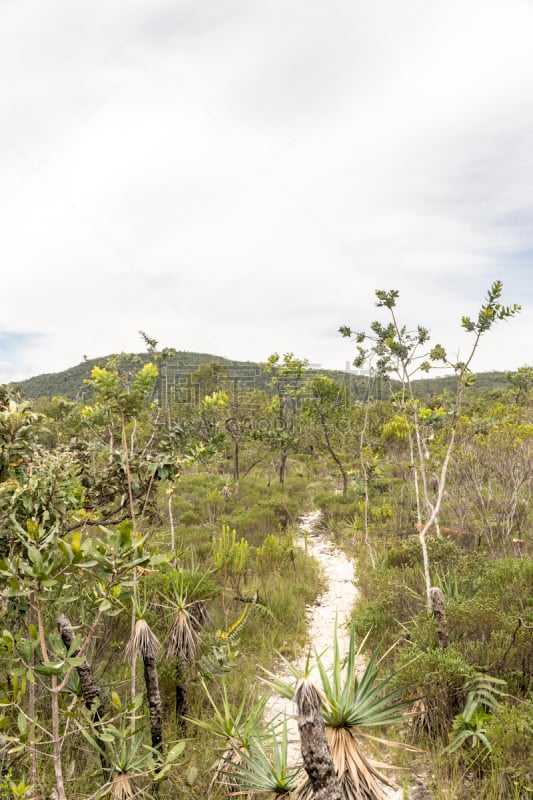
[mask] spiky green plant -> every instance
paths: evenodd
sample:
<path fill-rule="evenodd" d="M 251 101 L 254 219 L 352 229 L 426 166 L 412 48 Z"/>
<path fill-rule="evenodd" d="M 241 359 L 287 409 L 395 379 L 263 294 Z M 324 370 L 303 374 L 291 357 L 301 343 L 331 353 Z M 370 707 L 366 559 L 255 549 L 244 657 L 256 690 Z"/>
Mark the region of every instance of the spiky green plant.
<path fill-rule="evenodd" d="M 199 651 L 200 643 L 200 630 L 209 618 L 206 603 L 203 598 L 196 598 L 188 592 L 196 591 L 201 594 L 202 587 L 208 589 L 207 573 L 201 574 L 195 570 L 186 571 L 180 568 L 176 573 L 170 586 L 167 601 L 172 609 L 173 619 L 165 648 L 165 658 L 175 664 L 175 708 L 176 718 L 183 729 L 188 707 L 188 672 Z"/>
<path fill-rule="evenodd" d="M 399 670 L 384 678 L 380 678 L 380 665 L 388 652 L 379 657 L 379 649 L 372 653 L 364 669 L 358 675 L 358 666 L 362 663 L 364 647 L 369 634 L 363 640 L 357 649 L 355 645 L 355 632 L 352 626 L 346 659 L 342 659 L 336 623 L 333 644 L 333 662 L 331 670 L 327 670 L 322 656 L 315 651 L 321 686 L 317 689 L 322 697 L 322 711 L 326 727 L 326 733 L 337 773 L 345 797 L 349 800 L 381 800 L 383 794 L 380 783 L 392 786 L 391 781 L 378 770 L 388 766 L 371 762 L 361 749 L 360 737 L 376 738 L 362 729 L 396 724 L 404 720 L 404 713 L 412 701 L 400 699 L 407 687 L 391 688 Z M 295 686 L 267 671 L 269 685 L 284 696 L 293 700 L 295 693 Z M 313 786 L 305 775 L 293 796 L 297 800 L 313 800 Z M 301 677 L 297 670 L 284 660 L 287 667 L 296 679 Z M 392 740 L 377 739 L 381 743 L 397 746 Z"/>
<path fill-rule="evenodd" d="M 261 793 L 267 796 L 287 794 L 295 789 L 301 771 L 300 767 L 289 763 L 289 737 L 286 717 L 279 726 L 274 721 L 263 727 L 257 726 L 246 749 L 234 746 L 233 753 L 236 757 L 225 758 L 227 767 L 220 770 L 235 793 L 252 795 Z"/>
<path fill-rule="evenodd" d="M 487 757 L 492 751 L 492 746 L 488 738 L 486 724 L 492 717 L 492 711 L 497 708 L 500 702 L 499 698 L 504 695 L 502 688 L 507 683 L 503 680 L 486 674 L 479 674 L 465 686 L 468 690 L 463 711 L 455 717 L 449 744 L 445 752 L 454 752 L 462 747 L 467 746 L 478 754 L 482 759 Z"/>
<path fill-rule="evenodd" d="M 171 743 L 164 755 L 158 749 L 146 744 L 143 727 L 139 713 L 143 700 L 139 694 L 132 703 L 124 709 L 118 694 L 112 693 L 111 702 L 117 713 L 114 719 L 102 725 L 101 734 L 98 738 L 94 737 L 82 720 L 73 719 L 82 736 L 98 751 L 102 752 L 102 743 L 106 742 L 106 755 L 112 775 L 109 780 L 94 797 L 109 798 L 113 800 L 128 800 L 134 797 L 147 796 L 147 784 L 154 786 L 166 776 L 185 749 L 185 741 Z"/>
<path fill-rule="evenodd" d="M 258 736 L 268 696 L 255 697 L 254 690 L 245 691 L 238 706 L 233 708 L 228 695 L 226 683 L 222 681 L 221 701 L 217 703 L 210 692 L 203 678 L 201 683 L 214 714 L 211 719 L 202 719 L 188 718 L 188 721 L 219 738 L 223 741 L 222 753 L 213 766 L 214 775 L 211 784 L 211 788 L 217 783 L 221 783 L 229 787 L 231 783 L 228 776 L 231 771 L 235 783 L 235 773 L 232 768 L 243 763 L 243 753 L 249 753 Z"/>
<path fill-rule="evenodd" d="M 161 645 L 145 619 L 141 618 L 136 621 L 133 634 L 127 644 L 125 654 L 132 662 L 140 655 L 143 662 L 145 683 L 150 715 L 150 725 L 152 745 L 158 751 L 162 751 L 162 703 L 160 694 L 156 660 Z"/>

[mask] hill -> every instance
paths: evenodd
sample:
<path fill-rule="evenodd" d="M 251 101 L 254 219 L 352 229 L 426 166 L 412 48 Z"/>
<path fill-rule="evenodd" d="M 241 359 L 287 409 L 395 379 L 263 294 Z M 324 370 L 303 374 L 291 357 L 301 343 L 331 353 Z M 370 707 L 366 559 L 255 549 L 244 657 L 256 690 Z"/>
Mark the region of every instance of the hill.
<path fill-rule="evenodd" d="M 184 380 L 190 380 L 190 375 L 203 364 L 216 363 L 222 365 L 230 378 L 249 388 L 266 389 L 269 380 L 259 363 L 233 360 L 210 354 L 179 351 L 168 361 L 167 374 L 168 387 L 182 386 Z M 63 396 L 73 400 L 82 399 L 89 395 L 89 390 L 83 382 L 90 377 L 93 366 L 104 366 L 111 356 L 106 356 L 101 358 L 86 360 L 75 366 L 63 371 L 38 375 L 17 383 L 26 398 L 33 400 L 43 397 Z M 310 370 L 311 374 L 326 374 L 340 384 L 347 383 L 360 394 L 362 399 L 366 394 L 368 379 L 365 375 L 349 372 L 325 370 Z M 454 376 L 421 379 L 415 382 L 415 390 L 420 397 L 426 397 L 448 390 L 453 391 L 454 383 Z M 504 372 L 477 373 L 476 391 L 490 391 L 508 388 L 508 383 Z M 121 354 L 122 366 L 126 371 L 133 371 L 154 358 L 148 352 L 137 354 Z M 386 399 L 390 390 L 389 382 L 385 380 L 376 384 L 373 393 L 374 397 Z"/>
<path fill-rule="evenodd" d="M 73 367 L 56 373 L 44 373 L 16 383 L 27 399 L 34 400 L 41 397 L 63 396 L 72 400 L 81 399 L 89 395 L 89 391 L 84 381 L 90 378 L 91 372 L 94 366 L 103 367 L 111 357 L 109 355 L 94 359 L 87 359 Z M 215 362 L 223 364 L 230 363 L 227 359 L 209 354 L 181 351 L 175 357 L 185 364 L 190 364 L 192 372 L 202 364 Z M 148 352 L 137 354 L 122 354 L 122 367 L 127 371 L 132 372 L 154 358 Z"/>

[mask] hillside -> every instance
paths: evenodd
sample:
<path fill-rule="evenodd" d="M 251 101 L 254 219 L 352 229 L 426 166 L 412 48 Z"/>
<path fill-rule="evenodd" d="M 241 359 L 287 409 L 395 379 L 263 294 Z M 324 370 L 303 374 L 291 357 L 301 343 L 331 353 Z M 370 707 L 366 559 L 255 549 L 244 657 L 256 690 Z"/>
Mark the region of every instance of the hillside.
<path fill-rule="evenodd" d="M 68 369 L 55 373 L 44 373 L 19 382 L 15 384 L 22 390 L 25 397 L 32 400 L 43 397 L 63 396 L 73 400 L 83 398 L 89 391 L 83 382 L 90 377 L 93 366 L 103 367 L 111 356 L 110 355 L 94 359 L 88 359 Z M 231 363 L 226 359 L 208 354 L 183 352 L 178 352 L 176 360 L 190 366 L 192 372 L 202 364 L 216 362 L 223 364 Z M 154 358 L 148 353 L 144 352 L 137 354 L 125 354 L 123 364 L 126 370 L 138 368 Z"/>
<path fill-rule="evenodd" d="M 169 387 L 178 386 L 199 367 L 204 364 L 215 363 L 223 365 L 230 379 L 249 388 L 266 389 L 269 381 L 259 363 L 233 360 L 205 353 L 178 351 L 177 355 L 168 360 L 168 377 Z M 83 382 L 90 377 L 93 366 L 104 366 L 111 356 L 104 356 L 100 358 L 86 360 L 75 366 L 63 371 L 38 375 L 17 383 L 26 398 L 32 400 L 43 397 L 63 396 L 73 400 L 88 396 L 88 389 Z M 415 382 L 415 388 L 418 394 L 423 397 L 433 394 L 439 394 L 448 389 L 453 391 L 454 381 L 453 375 L 447 377 L 422 379 Z M 310 374 L 326 374 L 342 385 L 347 382 L 363 396 L 366 395 L 367 377 L 363 375 L 329 370 L 310 370 Z M 487 391 L 506 389 L 508 385 L 504 372 L 486 372 L 477 374 L 476 390 Z M 136 354 L 123 354 L 123 367 L 132 371 L 153 358 L 148 352 Z M 373 393 L 375 398 L 384 399 L 389 395 L 388 381 L 377 383 Z"/>

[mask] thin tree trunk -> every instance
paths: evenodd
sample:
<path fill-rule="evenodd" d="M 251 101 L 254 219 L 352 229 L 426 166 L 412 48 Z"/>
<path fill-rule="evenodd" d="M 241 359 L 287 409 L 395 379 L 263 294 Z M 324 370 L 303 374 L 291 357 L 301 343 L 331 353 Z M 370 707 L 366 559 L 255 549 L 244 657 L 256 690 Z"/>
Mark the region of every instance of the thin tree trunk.
<path fill-rule="evenodd" d="M 322 428 L 327 449 L 335 463 L 336 463 L 341 473 L 343 486 L 343 495 L 346 495 L 348 488 L 348 475 L 340 459 L 333 449 L 326 421 L 324 417 L 320 417 L 320 423 Z"/>
<path fill-rule="evenodd" d="M 313 684 L 307 680 L 301 680 L 296 690 L 295 699 L 298 711 L 298 726 L 300 734 L 302 756 L 305 768 L 313 787 L 315 800 L 343 800 L 341 788 L 336 772 L 331 752 L 327 741 L 325 725 L 321 710 L 321 701 Z"/>
<path fill-rule="evenodd" d="M 131 471 L 130 467 L 128 447 L 124 414 L 121 414 L 121 429 L 127 480 L 128 494 L 131 519 L 134 534 L 137 534 L 137 527 L 134 502 Z M 131 635 L 133 638 L 136 622 L 135 602 L 137 597 L 137 569 L 134 565 L 132 572 L 132 593 L 133 597 L 131 617 Z M 130 690 L 132 706 L 134 704 L 136 693 L 136 659 L 134 658 L 131 665 Z M 131 711 L 131 724 L 132 730 L 134 730 L 136 721 L 135 710 Z"/>
<path fill-rule="evenodd" d="M 57 796 L 57 800 L 67 800 L 65 792 L 63 774 L 61 755 L 61 745 L 60 726 L 59 709 L 58 686 L 57 677 L 52 675 L 51 682 L 51 706 L 52 728 L 53 764 Z M 37 605 L 36 610 L 37 614 L 38 632 L 42 659 L 44 664 L 49 664 L 50 662 L 46 644 L 44 626 L 41 606 Z"/>
<path fill-rule="evenodd" d="M 53 745 L 53 761 L 57 795 L 58 800 L 67 800 L 65 791 L 61 755 L 61 742 L 60 731 L 59 708 L 59 700 L 57 692 L 57 678 L 53 675 L 51 682 L 52 693 L 51 698 L 52 727 Z"/>
<path fill-rule="evenodd" d="M 371 563 L 373 569 L 376 569 L 376 565 L 373 547 L 370 540 L 369 517 L 370 504 L 368 471 L 364 456 L 364 450 L 365 438 L 368 427 L 369 412 L 370 394 L 372 386 L 372 382 L 370 382 L 368 388 L 363 421 L 363 425 L 360 432 L 359 441 L 359 456 L 364 483 L 365 494 L 364 505 L 364 543 L 368 551 Z"/>
<path fill-rule="evenodd" d="M 106 753 L 106 742 L 99 737 L 102 730 L 102 720 L 105 710 L 101 697 L 101 691 L 94 679 L 91 666 L 87 663 L 76 667 L 80 680 L 81 688 L 86 707 L 92 712 L 92 718 L 95 723 L 95 735 L 102 752 L 99 755 L 105 779 L 109 776 L 110 769 Z M 57 624 L 62 641 L 67 651 L 70 651 L 74 637 L 74 632 L 70 621 L 67 616 L 61 613 L 57 618 Z M 70 656 L 75 657 L 79 656 L 80 650 L 76 649 Z"/>
<path fill-rule="evenodd" d="M 34 791 L 37 791 L 38 774 L 37 763 L 37 752 L 35 744 L 35 738 L 33 730 L 31 730 L 29 744 L 30 772 L 30 782 L 34 788 Z M 28 682 L 28 715 L 33 722 L 36 718 L 36 694 L 34 682 Z M 34 624 L 35 612 L 33 604 L 33 592 L 30 599 L 29 616 L 28 624 Z M 35 650 L 32 653 L 31 665 L 35 665 Z"/>
<path fill-rule="evenodd" d="M 239 481 L 239 442 L 236 438 L 234 441 L 234 462 L 233 475 L 235 483 L 238 485 Z"/>
<path fill-rule="evenodd" d="M 286 450 L 282 450 L 281 453 L 279 467 L 279 480 L 281 485 L 283 485 L 285 481 L 286 469 L 286 464 L 288 456 L 288 452 Z"/>
<path fill-rule="evenodd" d="M 170 546 L 171 551 L 174 555 L 175 551 L 175 526 L 173 514 L 173 509 L 172 505 L 173 501 L 173 487 L 169 490 L 168 507 L 168 511 L 170 527 L 170 533 L 171 535 Z M 173 561 L 175 567 L 176 563 L 175 557 Z"/>
<path fill-rule="evenodd" d="M 158 680 L 155 654 L 143 654 L 144 676 L 149 707 L 151 737 L 152 747 L 162 753 L 162 704 Z"/>
<path fill-rule="evenodd" d="M 432 587 L 430 591 L 430 596 L 432 607 L 432 611 L 435 622 L 438 646 L 443 649 L 447 648 L 449 644 L 449 631 L 446 614 L 445 605 L 445 599 L 442 590 L 438 587 Z"/>
<path fill-rule="evenodd" d="M 176 722 L 181 732 L 184 733 L 186 728 L 185 718 L 188 712 L 188 686 L 185 671 L 186 669 L 180 660 L 177 660 L 175 670 L 175 708 Z"/>

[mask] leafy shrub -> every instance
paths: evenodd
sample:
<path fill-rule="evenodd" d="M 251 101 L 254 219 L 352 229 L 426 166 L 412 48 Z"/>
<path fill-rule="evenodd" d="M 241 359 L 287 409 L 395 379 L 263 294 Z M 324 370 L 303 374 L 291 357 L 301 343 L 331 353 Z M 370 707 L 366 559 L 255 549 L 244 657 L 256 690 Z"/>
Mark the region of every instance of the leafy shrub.
<path fill-rule="evenodd" d="M 359 505 L 361 498 L 353 492 L 345 494 L 325 493 L 323 492 L 315 496 L 314 501 L 316 505 L 320 510 L 322 514 L 322 524 L 330 530 L 334 530 L 339 527 L 343 527 L 348 519 L 353 519 L 359 512 Z"/>
<path fill-rule="evenodd" d="M 409 663 L 413 658 L 413 647 L 403 647 L 398 654 L 398 666 L 406 665 L 401 674 L 402 683 L 412 683 L 419 699 L 415 705 L 412 727 L 412 734 L 415 739 L 428 735 L 432 741 L 437 737 L 446 741 L 453 718 L 463 710 L 466 698 L 465 685 L 475 677 L 476 671 L 464 658 L 456 647 L 451 646 L 446 649 L 432 648 L 421 652 L 416 660 Z"/>
<path fill-rule="evenodd" d="M 179 524 L 187 527 L 200 524 L 201 520 L 200 515 L 196 511 L 192 510 L 187 510 L 182 513 L 179 518 Z"/>
<path fill-rule="evenodd" d="M 256 549 L 256 568 L 259 573 L 267 577 L 270 572 L 280 571 L 288 562 L 291 558 L 294 559 L 294 554 L 292 550 L 292 537 L 285 535 L 282 539 L 274 534 L 269 534 L 265 539 L 262 545 Z"/>
<path fill-rule="evenodd" d="M 533 700 L 528 700 L 516 705 L 501 705 L 493 713 L 487 725 L 487 734 L 492 745 L 491 771 L 484 780 L 485 787 L 490 789 L 500 800 L 514 800 L 533 796 Z"/>
<path fill-rule="evenodd" d="M 404 539 L 392 538 L 388 540 L 383 560 L 383 567 L 401 567 L 417 565 L 422 565 L 422 552 L 419 539 L 415 535 Z M 429 562 L 433 572 L 444 571 L 455 565 L 462 555 L 461 549 L 453 541 L 441 537 L 437 538 L 431 537 L 427 539 Z"/>
<path fill-rule="evenodd" d="M 468 660 L 488 670 L 496 676 L 510 681 L 510 690 L 522 694 L 528 691 L 533 677 L 533 601 L 530 588 L 533 583 L 533 559 L 519 559 L 507 558 L 496 561 L 479 559 L 477 567 L 470 561 L 471 574 L 475 571 L 485 573 L 478 579 L 476 592 L 474 596 L 461 602 L 450 602 L 447 609 L 449 626 L 452 639 L 459 643 L 463 653 Z"/>

